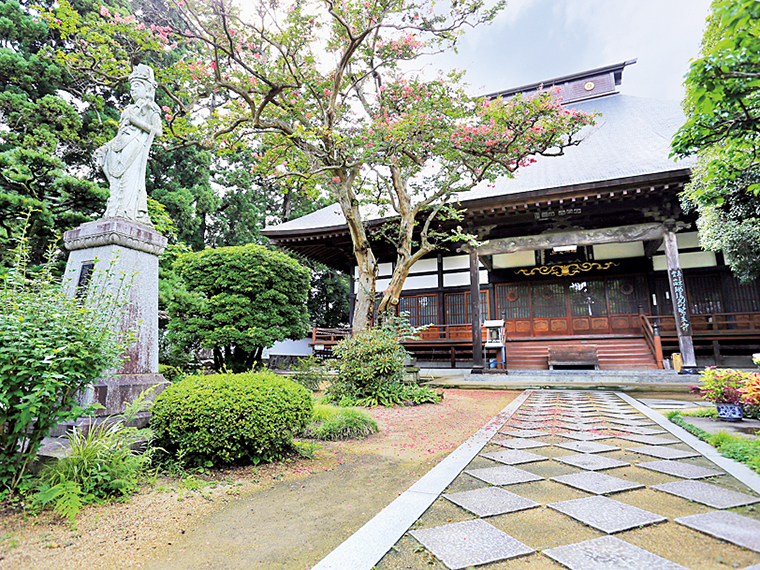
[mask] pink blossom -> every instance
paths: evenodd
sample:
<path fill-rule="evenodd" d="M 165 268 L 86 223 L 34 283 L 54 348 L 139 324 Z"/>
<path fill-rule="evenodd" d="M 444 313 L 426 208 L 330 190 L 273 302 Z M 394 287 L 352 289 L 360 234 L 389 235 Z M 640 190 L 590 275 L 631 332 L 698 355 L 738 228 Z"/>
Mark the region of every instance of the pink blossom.
<path fill-rule="evenodd" d="M 106 17 L 110 17 L 110 13 L 107 7 L 105 6 L 101 6 L 100 9 L 100 15 Z"/>

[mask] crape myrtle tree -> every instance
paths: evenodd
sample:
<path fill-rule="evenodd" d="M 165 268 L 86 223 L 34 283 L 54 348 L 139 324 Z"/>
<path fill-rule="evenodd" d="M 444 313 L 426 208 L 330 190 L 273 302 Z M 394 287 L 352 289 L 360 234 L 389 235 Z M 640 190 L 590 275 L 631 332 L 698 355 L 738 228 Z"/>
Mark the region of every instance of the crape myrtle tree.
<path fill-rule="evenodd" d="M 251 245 L 214 248 L 183 254 L 173 265 L 184 282 L 185 288 L 168 301 L 170 317 L 169 327 L 170 343 L 189 351 L 198 343 L 204 348 L 213 349 L 216 371 L 224 367 L 235 372 L 247 371 L 261 359 L 263 349 L 285 339 L 302 339 L 308 328 L 307 298 L 310 282 L 310 272 L 293 259 L 280 252 L 272 251 L 261 245 Z"/>
<path fill-rule="evenodd" d="M 692 170 L 692 179 L 685 189 L 683 198 L 687 206 L 696 208 L 699 213 L 698 222 L 702 244 L 706 248 L 723 251 L 734 273 L 745 282 L 760 276 L 760 126 L 760 2 L 753 0 L 714 0 L 703 39 L 701 57 L 693 61 L 685 80 L 686 94 L 684 105 L 687 121 L 674 137 L 672 144 L 673 154 L 682 157 L 696 154 L 697 162 Z"/>
<path fill-rule="evenodd" d="M 283 181 L 304 180 L 303 190 L 326 190 L 340 205 L 352 238 L 358 278 L 354 329 L 366 329 L 373 304 L 378 264 L 366 222 L 377 214 L 393 216 L 393 226 L 382 233 L 393 242 L 397 256 L 394 274 L 378 305 L 381 312 L 397 303 L 407 273 L 416 261 L 446 242 L 472 238 L 457 230 L 447 233 L 439 231 L 440 221 L 459 216 L 452 203 L 456 193 L 501 176 L 510 176 L 536 154 L 559 155 L 567 145 L 577 144 L 574 135 L 594 118 L 563 106 L 552 92 L 504 100 L 474 99 L 466 95 L 458 72 L 429 79 L 403 70 L 422 56 L 453 48 L 462 29 L 490 22 L 504 5 L 501 1 L 488 8 L 482 0 L 455 0 L 438 4 L 430 0 L 301 0 L 246 3 L 244 11 L 225 0 L 176 0 L 174 20 L 158 27 L 117 21 L 105 11 L 99 26 L 85 25 L 63 0 L 47 18 L 80 52 L 66 55 L 70 68 L 102 77 L 125 78 L 135 61 L 124 60 L 117 35 L 146 51 L 165 52 L 185 43 L 192 43 L 199 57 L 185 58 L 157 72 L 161 87 L 173 100 L 165 109 L 168 133 L 179 146 L 219 147 L 232 152 L 251 139 L 260 147 L 262 165 L 278 164 L 269 175 Z"/>

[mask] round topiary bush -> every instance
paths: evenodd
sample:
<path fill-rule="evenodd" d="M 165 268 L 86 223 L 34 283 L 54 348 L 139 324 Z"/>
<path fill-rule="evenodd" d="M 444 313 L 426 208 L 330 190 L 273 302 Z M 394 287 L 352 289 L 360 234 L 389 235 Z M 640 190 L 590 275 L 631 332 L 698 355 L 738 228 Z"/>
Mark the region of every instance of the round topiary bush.
<path fill-rule="evenodd" d="M 173 458 L 186 465 L 216 465 L 241 461 L 256 463 L 273 460 L 290 447 L 293 434 L 303 431 L 312 414 L 313 406 L 310 392 L 302 386 L 269 372 L 259 373 L 221 374 L 206 376 L 189 376 L 170 386 L 158 397 L 152 408 L 151 426 L 156 435 L 156 445 L 167 451 Z"/>

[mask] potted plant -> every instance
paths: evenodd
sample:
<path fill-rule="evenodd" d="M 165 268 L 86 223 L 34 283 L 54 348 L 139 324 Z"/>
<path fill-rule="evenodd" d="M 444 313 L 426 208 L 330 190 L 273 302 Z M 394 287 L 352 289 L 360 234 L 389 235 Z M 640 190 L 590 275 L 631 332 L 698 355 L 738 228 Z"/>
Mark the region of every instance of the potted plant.
<path fill-rule="evenodd" d="M 743 416 L 742 406 L 745 396 L 741 391 L 745 384 L 748 374 L 733 369 L 719 369 L 715 367 L 708 367 L 700 374 L 701 386 L 691 386 L 691 392 L 698 394 L 706 400 L 715 403 L 719 418 L 725 421 L 740 421 Z"/>

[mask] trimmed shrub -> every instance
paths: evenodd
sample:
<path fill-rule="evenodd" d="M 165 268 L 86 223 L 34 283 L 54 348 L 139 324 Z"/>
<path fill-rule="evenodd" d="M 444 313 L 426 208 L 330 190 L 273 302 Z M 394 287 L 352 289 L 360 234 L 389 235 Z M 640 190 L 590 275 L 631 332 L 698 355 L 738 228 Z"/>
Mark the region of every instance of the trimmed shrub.
<path fill-rule="evenodd" d="M 190 466 L 208 466 L 248 461 L 255 464 L 276 459 L 291 446 L 293 434 L 302 432 L 311 416 L 313 406 L 310 392 L 302 386 L 269 372 L 222 374 L 203 376 L 188 376 L 167 388 L 157 399 L 152 409 L 151 426 L 156 436 L 156 443 L 182 464 Z"/>

